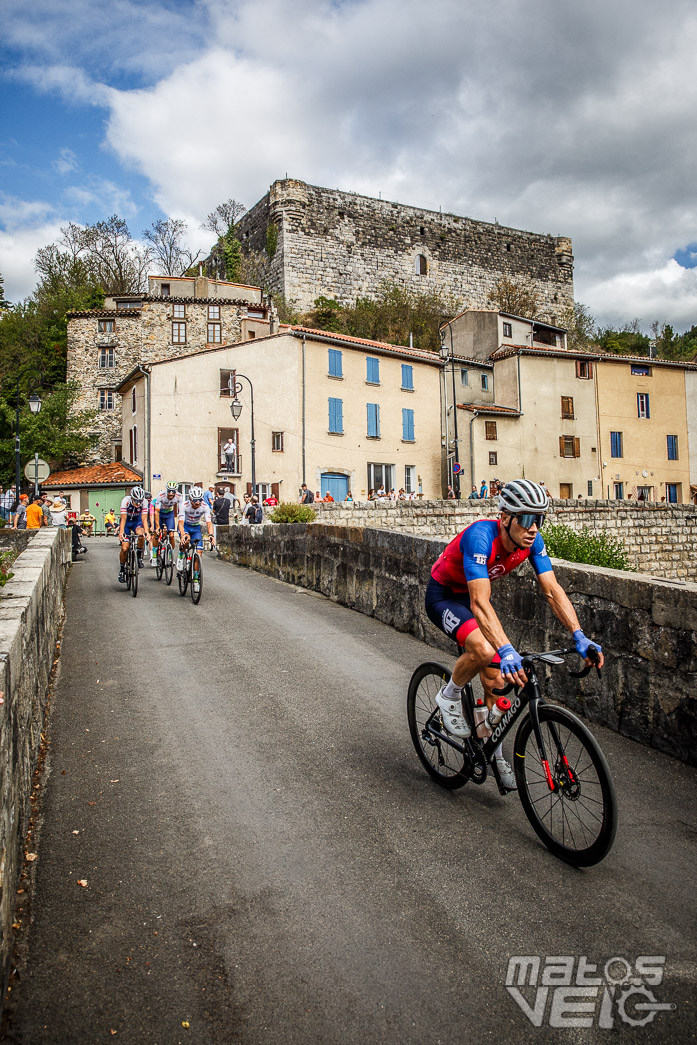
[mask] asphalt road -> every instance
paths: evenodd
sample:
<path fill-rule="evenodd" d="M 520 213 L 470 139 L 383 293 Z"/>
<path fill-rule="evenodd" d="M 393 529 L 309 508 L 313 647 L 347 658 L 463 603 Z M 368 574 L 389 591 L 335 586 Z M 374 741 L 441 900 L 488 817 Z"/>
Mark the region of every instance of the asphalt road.
<path fill-rule="evenodd" d="M 210 1043 L 336 1045 L 532 1042 L 685 1041 L 695 1040 L 697 771 L 594 726 L 613 770 L 621 808 L 615 848 L 599 867 L 579 872 L 557 861 L 538 842 L 515 795 L 500 798 L 492 781 L 449 794 L 427 779 L 412 749 L 404 714 L 407 681 L 418 662 L 443 656 L 414 639 L 311 593 L 207 558 L 203 598 L 198 608 L 146 572 L 136 601 L 116 581 L 116 545 L 93 538 L 88 557 L 70 570 L 61 662 L 51 704 L 48 755 L 30 908 L 20 931 L 20 957 L 7 1004 L 4 1040 L 15 1043 Z M 510 956 L 573 957 L 573 984 L 581 955 L 601 968 L 612 957 L 665 956 L 665 979 L 648 990 L 675 1011 L 628 1010 L 631 1018 L 652 1022 L 636 1028 L 614 1014 L 614 1030 L 602 1028 L 603 991 L 587 986 L 580 1016 L 592 1025 L 561 1030 L 548 1024 L 573 1017 L 561 980 L 548 973 L 548 993 L 522 992 L 541 1011 L 536 1028 L 504 986 Z"/>

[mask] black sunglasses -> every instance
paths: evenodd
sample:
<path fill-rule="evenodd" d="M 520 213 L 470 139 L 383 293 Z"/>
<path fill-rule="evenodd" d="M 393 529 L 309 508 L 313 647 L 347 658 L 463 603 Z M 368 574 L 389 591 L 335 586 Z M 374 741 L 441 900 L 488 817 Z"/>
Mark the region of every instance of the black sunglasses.
<path fill-rule="evenodd" d="M 545 513 L 519 513 L 515 517 L 521 527 L 525 529 L 529 529 L 535 524 L 540 531 L 544 523 L 546 517 Z"/>

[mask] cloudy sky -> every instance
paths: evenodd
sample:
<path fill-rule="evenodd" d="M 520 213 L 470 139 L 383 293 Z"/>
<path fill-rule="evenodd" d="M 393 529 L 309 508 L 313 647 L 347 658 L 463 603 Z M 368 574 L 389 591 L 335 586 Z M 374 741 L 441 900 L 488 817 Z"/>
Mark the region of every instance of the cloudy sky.
<path fill-rule="evenodd" d="M 667 321 L 680 331 L 697 322 L 697 6 L 693 0 L 526 0 L 178 0 L 2 0 L 3 118 L 0 133 L 0 266 L 9 300 L 20 300 L 36 285 L 32 259 L 38 247 L 55 239 L 61 223 L 94 221 L 118 212 L 138 237 L 158 216 L 185 218 L 196 247 L 209 248 L 210 236 L 198 229 L 207 212 L 230 195 L 251 207 L 275 179 L 285 176 L 541 232 L 573 237 L 576 295 L 602 323 Z"/>

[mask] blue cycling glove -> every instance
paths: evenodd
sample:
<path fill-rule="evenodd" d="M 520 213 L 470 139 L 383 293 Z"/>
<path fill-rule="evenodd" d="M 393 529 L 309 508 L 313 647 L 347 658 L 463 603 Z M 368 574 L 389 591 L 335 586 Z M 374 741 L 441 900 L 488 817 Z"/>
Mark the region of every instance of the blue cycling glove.
<path fill-rule="evenodd" d="M 523 670 L 522 659 L 520 655 L 509 642 L 501 646 L 497 651 L 501 661 L 500 670 L 504 676 L 509 673 L 514 673 Z"/>
<path fill-rule="evenodd" d="M 580 628 L 573 632 L 573 638 L 576 650 L 581 657 L 585 659 L 588 657 L 588 652 L 589 648 L 593 648 L 602 651 L 601 645 L 588 639 Z"/>

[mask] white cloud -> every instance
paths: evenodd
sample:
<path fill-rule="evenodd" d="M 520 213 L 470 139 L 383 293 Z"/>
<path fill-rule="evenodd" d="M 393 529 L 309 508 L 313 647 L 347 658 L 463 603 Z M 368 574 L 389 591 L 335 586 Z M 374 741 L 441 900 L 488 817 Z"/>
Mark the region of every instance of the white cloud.
<path fill-rule="evenodd" d="M 52 167 L 59 175 L 64 176 L 77 170 L 79 166 L 77 155 L 69 148 L 65 147 L 60 150 L 58 157 L 52 161 Z"/>
<path fill-rule="evenodd" d="M 0 268 L 5 280 L 4 287 L 6 300 L 15 303 L 22 300 L 32 291 L 36 284 L 36 272 L 34 268 L 33 260 L 39 248 L 56 240 L 60 233 L 58 222 L 47 221 L 19 227 L 9 230 L 0 228 Z"/>
<path fill-rule="evenodd" d="M 618 274 L 610 278 L 588 286 L 589 298 L 594 301 L 597 313 L 605 317 L 609 325 L 620 325 L 637 317 L 646 330 L 654 319 L 661 323 L 668 322 L 677 330 L 690 327 L 697 322 L 697 269 L 684 269 L 673 260 L 669 260 L 659 269 Z"/>

